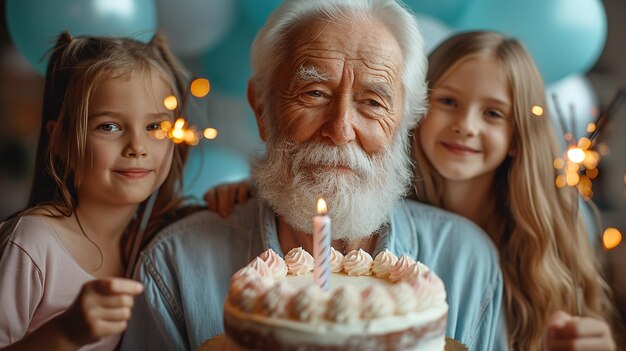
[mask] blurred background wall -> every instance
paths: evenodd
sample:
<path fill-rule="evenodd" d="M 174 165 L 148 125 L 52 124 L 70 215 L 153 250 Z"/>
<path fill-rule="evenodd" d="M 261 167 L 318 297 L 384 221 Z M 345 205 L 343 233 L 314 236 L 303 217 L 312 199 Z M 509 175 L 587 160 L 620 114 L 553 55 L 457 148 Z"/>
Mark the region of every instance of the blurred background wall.
<path fill-rule="evenodd" d="M 249 172 L 248 159 L 263 151 L 254 119 L 245 99 L 246 82 L 250 73 L 249 48 L 255 34 L 272 10 L 281 3 L 275 0 L 0 0 L 0 165 L 0 219 L 22 208 L 28 197 L 38 133 L 45 65 L 44 55 L 62 29 L 68 29 L 73 34 L 131 36 L 147 41 L 157 28 L 167 36 L 173 50 L 193 75 L 209 78 L 212 90 L 207 98 L 190 100 L 185 117 L 200 129 L 208 127 L 216 128 L 219 133 L 215 140 L 202 140 L 194 149 L 186 172 L 185 192 L 199 199 L 207 188 L 220 183 L 246 178 Z M 575 129 L 576 139 L 585 136 L 588 123 L 594 121 L 603 111 L 608 118 L 594 147 L 601 154 L 598 176 L 593 181 L 593 200 L 602 212 L 602 229 L 615 228 L 621 233 L 626 233 L 626 105 L 618 106 L 606 115 L 609 106 L 619 90 L 626 88 L 626 0 L 405 0 L 406 4 L 417 14 L 428 50 L 456 31 L 479 29 L 496 29 L 521 39 L 530 50 L 545 78 L 550 110 L 555 111 L 552 96 L 557 94 L 567 127 L 562 133 Z M 622 243 L 611 249 L 604 248 L 603 253 L 608 265 L 608 277 L 618 297 L 616 303 L 626 317 L 626 245 Z"/>

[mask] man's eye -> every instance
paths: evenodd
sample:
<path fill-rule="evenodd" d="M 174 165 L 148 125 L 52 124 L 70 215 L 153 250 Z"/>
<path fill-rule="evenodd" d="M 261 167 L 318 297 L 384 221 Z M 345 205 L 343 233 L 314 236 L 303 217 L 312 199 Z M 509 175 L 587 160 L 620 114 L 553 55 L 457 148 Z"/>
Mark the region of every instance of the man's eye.
<path fill-rule="evenodd" d="M 323 93 L 321 91 L 317 90 L 313 90 L 306 93 L 308 95 L 312 97 L 323 97 Z"/>
<path fill-rule="evenodd" d="M 378 107 L 382 106 L 378 101 L 371 99 L 367 99 L 366 102 L 367 105 L 371 107 Z"/>
<path fill-rule="evenodd" d="M 119 126 L 113 123 L 105 123 L 98 125 L 96 128 L 97 130 L 105 132 L 113 132 L 120 131 L 121 129 Z"/>

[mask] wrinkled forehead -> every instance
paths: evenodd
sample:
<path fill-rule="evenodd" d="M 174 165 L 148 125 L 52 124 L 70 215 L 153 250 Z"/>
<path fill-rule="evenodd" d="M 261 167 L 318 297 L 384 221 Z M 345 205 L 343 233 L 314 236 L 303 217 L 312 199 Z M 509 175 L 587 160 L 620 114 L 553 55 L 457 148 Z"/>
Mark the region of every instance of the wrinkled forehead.
<path fill-rule="evenodd" d="M 333 20 L 314 18 L 302 22 L 292 31 L 287 42 L 291 54 L 288 58 L 291 64 L 304 65 L 320 60 L 335 60 L 345 62 L 358 63 L 370 68 L 387 71 L 395 76 L 400 73 L 402 65 L 402 53 L 398 42 L 386 26 L 379 20 L 371 16 L 367 17 L 361 15 L 354 18 L 346 18 Z"/>

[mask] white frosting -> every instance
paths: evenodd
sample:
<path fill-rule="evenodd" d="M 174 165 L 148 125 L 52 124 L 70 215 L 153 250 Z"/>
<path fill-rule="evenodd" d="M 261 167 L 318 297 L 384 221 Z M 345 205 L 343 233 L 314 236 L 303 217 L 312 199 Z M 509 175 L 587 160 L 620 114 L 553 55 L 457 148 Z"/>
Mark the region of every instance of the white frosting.
<path fill-rule="evenodd" d="M 393 300 L 391 300 L 389 295 L 384 287 L 377 285 L 373 285 L 362 291 L 362 304 L 361 308 L 362 312 L 361 314 L 363 319 L 371 320 L 390 316 L 394 314 L 395 310 L 395 304 Z"/>
<path fill-rule="evenodd" d="M 392 253 L 386 249 L 380 252 L 375 258 L 372 266 L 372 270 L 375 275 L 380 278 L 385 278 L 389 277 L 390 271 L 391 269 L 398 260 L 398 258 Z"/>
<path fill-rule="evenodd" d="M 331 248 L 330 261 L 330 265 L 331 273 L 337 273 L 342 271 L 343 269 L 343 263 L 344 257 L 342 253 L 336 250 L 332 247 Z"/>
<path fill-rule="evenodd" d="M 418 303 L 415 296 L 413 288 L 409 284 L 405 282 L 401 282 L 401 283 L 393 285 L 388 290 L 390 295 L 392 299 L 395 303 L 395 314 L 400 315 L 406 315 L 415 311 L 416 311 Z"/>
<path fill-rule="evenodd" d="M 372 275 L 371 268 L 373 261 L 372 257 L 368 253 L 361 249 L 357 250 L 354 250 L 348 253 L 344 258 L 343 262 L 344 270 L 347 274 L 353 276 Z"/>
<path fill-rule="evenodd" d="M 267 263 L 259 257 L 256 257 L 252 262 L 247 265 L 252 268 L 258 272 L 260 277 L 269 282 L 273 282 L 273 278 L 272 273 Z"/>
<path fill-rule="evenodd" d="M 360 299 L 358 291 L 353 287 L 349 285 L 344 285 L 334 290 L 329 300 L 327 308 L 327 319 L 328 319 L 337 323 L 348 324 L 353 323 L 360 319 Z"/>
<path fill-rule="evenodd" d="M 280 281 L 264 293 L 258 301 L 258 304 L 256 309 L 259 314 L 274 318 L 284 318 L 288 317 L 287 304 L 284 302 L 290 300 L 294 293 L 293 289 L 290 285 L 283 281 Z"/>
<path fill-rule="evenodd" d="M 422 275 L 418 275 L 410 278 L 407 283 L 413 287 L 415 296 L 417 303 L 415 311 L 422 311 L 427 309 L 431 306 L 445 302 L 446 294 L 444 284 L 437 275 L 429 271 Z"/>
<path fill-rule="evenodd" d="M 401 280 L 409 278 L 412 274 L 413 270 L 413 266 L 415 265 L 415 261 L 411 258 L 409 256 L 403 255 L 398 260 L 391 269 L 390 272 L 389 279 L 393 282 L 397 282 Z"/>
<path fill-rule="evenodd" d="M 287 266 L 284 260 L 271 249 L 268 249 L 258 256 L 267 264 L 271 272 L 274 279 L 279 280 L 283 279 L 287 274 L 288 270 Z"/>
<path fill-rule="evenodd" d="M 301 248 L 303 247 L 299 247 L 290 250 L 285 257 L 285 262 L 288 268 L 288 273 L 295 275 L 301 275 L 306 274 L 312 271 L 314 267 L 314 260 L 312 256 L 306 251 Z"/>
<path fill-rule="evenodd" d="M 295 295 L 291 305 L 291 314 L 294 319 L 307 322 L 316 321 L 322 319 L 324 310 L 321 306 L 325 298 L 323 293 L 317 285 L 313 284 L 299 289 Z"/>

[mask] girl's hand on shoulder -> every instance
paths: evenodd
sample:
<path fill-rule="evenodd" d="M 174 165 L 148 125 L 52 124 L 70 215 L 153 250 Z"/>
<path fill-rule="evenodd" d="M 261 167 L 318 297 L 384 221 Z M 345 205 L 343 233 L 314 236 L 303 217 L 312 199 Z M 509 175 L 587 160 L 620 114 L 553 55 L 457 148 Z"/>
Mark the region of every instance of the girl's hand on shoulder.
<path fill-rule="evenodd" d="M 91 281 L 84 284 L 78 296 L 71 306 L 59 317 L 59 327 L 70 340 L 78 345 L 84 345 L 95 342 L 100 339 L 107 336 L 122 333 L 126 328 L 131 315 L 131 309 L 133 305 L 133 297 L 137 295 L 143 291 L 143 284 L 132 280 L 121 278 L 105 278 Z"/>
<path fill-rule="evenodd" d="M 208 206 L 209 211 L 217 212 L 223 218 L 230 216 L 236 204 L 241 204 L 251 197 L 251 184 L 249 180 L 245 180 L 238 183 L 226 184 L 218 185 L 217 187 L 210 189 L 205 193 L 204 198 Z"/>
<path fill-rule="evenodd" d="M 612 351 L 616 350 L 616 345 L 612 337 L 609 325 L 604 321 L 588 317 L 582 317 L 572 316 L 562 311 L 555 311 L 550 318 L 545 343 L 546 349 L 551 351 L 570 350 L 591 351 L 589 350 L 605 351 L 603 350 Z"/>

